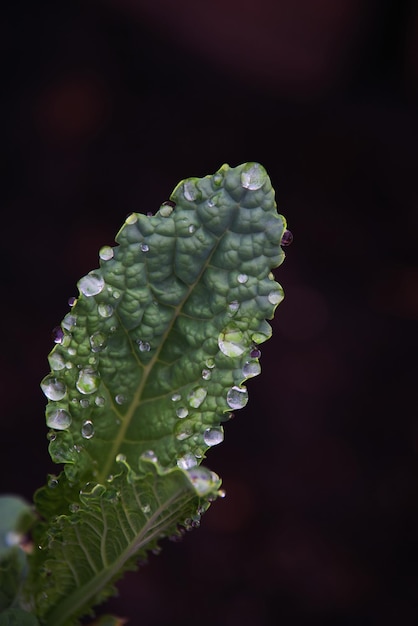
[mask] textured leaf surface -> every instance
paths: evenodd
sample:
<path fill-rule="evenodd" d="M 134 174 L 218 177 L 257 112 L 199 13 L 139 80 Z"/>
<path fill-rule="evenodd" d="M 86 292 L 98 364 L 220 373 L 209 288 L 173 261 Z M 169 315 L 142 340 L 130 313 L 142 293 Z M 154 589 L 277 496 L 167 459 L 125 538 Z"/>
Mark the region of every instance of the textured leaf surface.
<path fill-rule="evenodd" d="M 223 425 L 231 411 L 244 407 L 249 397 L 244 382 L 260 372 L 258 345 L 271 336 L 270 319 L 284 294 L 270 271 L 284 260 L 281 244 L 286 222 L 277 212 L 270 181 L 263 167 L 252 162 L 232 169 L 225 165 L 213 176 L 182 181 L 155 215 L 130 214 L 116 238 L 118 246 L 100 249 L 100 267 L 78 281 L 80 294 L 56 333 L 56 346 L 49 356 L 51 372 L 41 383 L 48 400 L 46 415 L 50 429 L 50 453 L 55 462 L 65 464 L 63 474 L 49 479 L 48 485 L 37 493 L 37 508 L 45 519 L 35 535 L 41 547 L 32 558 L 45 575 L 41 580 L 33 580 L 29 595 L 44 623 L 57 625 L 75 623 L 73 619 L 112 591 L 111 583 L 123 569 L 132 566 L 134 555 L 155 546 L 160 538 L 174 532 L 178 524 L 199 514 L 218 493 L 220 481 L 199 465 L 208 448 L 223 441 Z"/>

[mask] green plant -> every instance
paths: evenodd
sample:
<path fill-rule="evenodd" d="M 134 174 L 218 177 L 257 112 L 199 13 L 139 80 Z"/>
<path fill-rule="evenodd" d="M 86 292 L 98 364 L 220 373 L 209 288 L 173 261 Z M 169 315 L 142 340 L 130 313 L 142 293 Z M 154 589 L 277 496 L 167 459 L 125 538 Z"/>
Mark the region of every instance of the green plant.
<path fill-rule="evenodd" d="M 270 338 L 271 326 L 267 323 L 284 294 L 270 271 L 284 260 L 282 246 L 289 241 L 284 218 L 277 213 L 272 186 L 263 167 L 253 162 L 234 168 L 224 165 L 213 176 L 183 180 L 154 216 L 131 213 L 116 237 L 117 246 L 100 249 L 100 267 L 78 281 L 79 296 L 55 333 L 56 345 L 48 357 L 51 371 L 40 384 L 48 400 L 46 411 L 50 455 L 55 463 L 65 465 L 60 475 L 49 475 L 47 484 L 35 493 L 35 510 L 17 497 L 2 497 L 0 515 L 1 567 L 0 624 L 69 626 L 114 592 L 114 582 L 150 550 L 155 550 L 162 538 L 180 533 L 182 528 L 194 526 L 212 501 L 222 495 L 220 477 L 200 464 L 208 449 L 224 440 L 222 423 L 247 403 L 246 380 L 260 373 L 258 345 Z M 31 529 L 32 551 L 23 549 L 20 536 Z"/>

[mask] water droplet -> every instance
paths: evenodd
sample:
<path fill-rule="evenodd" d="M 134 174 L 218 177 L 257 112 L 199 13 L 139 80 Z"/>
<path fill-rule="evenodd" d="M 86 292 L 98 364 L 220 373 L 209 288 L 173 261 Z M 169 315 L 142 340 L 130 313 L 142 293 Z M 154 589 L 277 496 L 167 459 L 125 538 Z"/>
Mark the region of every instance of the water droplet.
<path fill-rule="evenodd" d="M 183 186 L 183 190 L 184 196 L 187 201 L 193 202 L 197 197 L 198 192 L 195 185 L 192 181 L 186 181 Z"/>
<path fill-rule="evenodd" d="M 52 331 L 52 337 L 54 342 L 58 344 L 62 344 L 65 334 L 63 330 L 60 326 L 56 326 Z"/>
<path fill-rule="evenodd" d="M 268 279 L 272 281 L 275 280 L 275 276 L 274 276 L 273 272 L 270 272 L 268 275 Z"/>
<path fill-rule="evenodd" d="M 122 405 L 125 401 L 125 396 L 121 394 L 119 394 L 115 396 L 115 400 L 118 405 Z"/>
<path fill-rule="evenodd" d="M 65 368 L 65 362 L 63 356 L 59 353 L 54 351 L 49 354 L 48 358 L 49 364 L 52 370 L 60 370 Z"/>
<path fill-rule="evenodd" d="M 207 205 L 211 208 L 215 206 L 215 200 L 213 198 L 209 198 L 207 201 Z"/>
<path fill-rule="evenodd" d="M 187 453 L 177 459 L 177 465 L 180 469 L 187 470 L 197 465 L 197 460 L 194 454 L 190 453 Z"/>
<path fill-rule="evenodd" d="M 190 226 L 189 224 L 188 231 L 191 235 L 192 234 L 196 231 L 196 226 L 194 224 L 191 224 Z"/>
<path fill-rule="evenodd" d="M 226 491 L 224 489 L 220 489 L 218 492 L 218 497 L 223 499 L 224 498 L 226 497 Z"/>
<path fill-rule="evenodd" d="M 55 488 L 57 487 L 59 483 L 56 475 L 49 475 L 48 482 L 48 484 L 47 482 L 49 488 Z"/>
<path fill-rule="evenodd" d="M 89 405 L 89 400 L 87 399 L 81 399 L 79 402 L 81 407 L 83 408 L 87 408 Z"/>
<path fill-rule="evenodd" d="M 215 362 L 213 358 L 208 358 L 205 363 L 206 365 L 209 369 L 213 369 L 215 366 Z"/>
<path fill-rule="evenodd" d="M 176 206 L 174 202 L 170 201 L 165 201 L 167 202 L 162 203 L 160 207 L 159 212 L 162 217 L 169 217 L 173 211 L 174 207 Z"/>
<path fill-rule="evenodd" d="M 106 261 L 110 260 L 112 259 L 114 255 L 114 251 L 112 247 L 107 245 L 106 245 L 99 249 L 99 256 L 101 260 Z"/>
<path fill-rule="evenodd" d="M 153 462 L 156 463 L 158 462 L 158 458 L 154 451 L 152 450 L 146 450 L 141 454 L 141 458 L 145 460 L 148 460 Z"/>
<path fill-rule="evenodd" d="M 223 179 L 223 175 L 221 172 L 217 172 L 213 175 L 212 179 L 215 185 L 220 186 L 222 183 Z"/>
<path fill-rule="evenodd" d="M 245 168 L 241 174 L 241 183 L 244 188 L 251 190 L 258 190 L 263 186 L 267 179 L 267 175 L 265 170 L 260 164 L 256 163 L 247 164 Z"/>
<path fill-rule="evenodd" d="M 149 352 L 151 348 L 150 344 L 148 342 L 139 340 L 141 341 L 138 341 L 138 345 L 140 352 Z"/>
<path fill-rule="evenodd" d="M 71 308 L 72 307 L 76 304 L 77 300 L 77 298 L 75 297 L 70 297 L 68 300 L 68 304 Z"/>
<path fill-rule="evenodd" d="M 248 393 L 246 388 L 244 387 L 233 386 L 227 393 L 227 403 L 230 408 L 235 409 L 241 409 L 247 404 L 248 400 Z"/>
<path fill-rule="evenodd" d="M 103 278 L 100 274 L 96 273 L 90 273 L 85 276 L 79 280 L 77 284 L 80 291 L 84 296 L 89 297 L 94 296 L 98 294 L 103 290 L 105 283 Z"/>
<path fill-rule="evenodd" d="M 181 399 L 181 395 L 177 393 L 175 393 L 171 396 L 171 400 L 175 402 L 179 401 Z"/>
<path fill-rule="evenodd" d="M 187 417 L 188 415 L 188 409 L 184 407 L 179 407 L 176 411 L 176 415 L 181 419 L 183 419 Z"/>
<path fill-rule="evenodd" d="M 77 353 L 76 352 L 75 348 L 68 348 L 68 354 L 71 354 L 69 355 L 73 356 Z"/>
<path fill-rule="evenodd" d="M 245 347 L 243 343 L 244 339 L 242 332 L 240 331 L 238 327 L 231 325 L 219 334 L 218 341 L 218 345 L 222 353 L 229 357 L 235 357 L 241 355 L 245 351 Z"/>
<path fill-rule="evenodd" d="M 72 420 L 71 415 L 66 411 L 62 409 L 54 409 L 46 412 L 46 422 L 47 426 L 56 430 L 64 430 L 68 428 L 71 424 Z"/>
<path fill-rule="evenodd" d="M 98 312 L 101 317 L 106 318 L 110 317 L 113 313 L 113 307 L 110 305 L 102 303 L 98 305 Z"/>
<path fill-rule="evenodd" d="M 67 389 L 64 383 L 56 378 L 52 376 L 46 376 L 41 383 L 41 387 L 43 392 L 48 399 L 55 401 L 61 400 L 66 394 Z"/>
<path fill-rule="evenodd" d="M 67 314 L 62 321 L 61 325 L 64 329 L 68 331 L 72 331 L 74 328 L 76 324 L 77 319 L 75 315 Z"/>
<path fill-rule="evenodd" d="M 228 306 L 228 309 L 233 313 L 237 312 L 240 306 L 240 304 L 237 300 L 230 302 Z"/>
<path fill-rule="evenodd" d="M 116 462 L 121 463 L 125 462 L 126 460 L 126 455 L 122 453 L 118 453 L 116 457 Z"/>
<path fill-rule="evenodd" d="M 204 432 L 203 438 L 206 445 L 210 446 L 214 446 L 220 444 L 224 439 L 224 433 L 222 428 L 207 428 Z"/>
<path fill-rule="evenodd" d="M 293 235 L 290 230 L 285 230 L 282 236 L 281 243 L 280 245 L 282 246 L 286 246 L 290 245 L 293 241 Z"/>
<path fill-rule="evenodd" d="M 149 246 L 145 243 L 141 243 L 140 248 L 143 253 L 144 251 L 144 253 L 149 251 Z"/>
<path fill-rule="evenodd" d="M 237 279 L 240 284 L 245 284 L 248 280 L 248 275 L 244 273 L 240 273 L 237 278 Z"/>
<path fill-rule="evenodd" d="M 283 299 L 284 295 L 283 291 L 279 290 L 274 290 L 276 291 L 271 291 L 268 296 L 268 299 L 271 304 L 276 305 L 280 303 Z"/>
<path fill-rule="evenodd" d="M 79 374 L 78 381 L 77 379 L 76 386 L 79 392 L 86 395 L 93 393 L 98 389 L 100 381 L 99 377 L 96 372 L 90 369 L 82 369 Z"/>
<path fill-rule="evenodd" d="M 132 225 L 136 223 L 138 219 L 138 215 L 135 213 L 131 213 L 130 216 L 129 214 L 125 220 L 125 223 L 129 225 Z"/>
<path fill-rule="evenodd" d="M 105 402 L 105 398 L 100 396 L 98 396 L 95 398 L 95 402 L 96 406 L 100 406 L 98 407 L 104 406 Z"/>
<path fill-rule="evenodd" d="M 200 466 L 194 466 L 188 470 L 187 474 L 190 481 L 194 487 L 198 495 L 202 496 L 206 494 L 213 489 L 218 482 L 219 481 L 219 477 L 208 469 L 204 467 Z"/>
<path fill-rule="evenodd" d="M 212 374 L 211 374 L 210 370 L 206 369 L 203 369 L 201 375 L 203 380 L 208 380 L 210 379 Z"/>
<path fill-rule="evenodd" d="M 257 359 L 261 357 L 261 352 L 258 348 L 254 347 L 251 351 L 250 354 L 251 358 Z"/>
<path fill-rule="evenodd" d="M 91 439 L 94 435 L 94 429 L 93 422 L 90 420 L 86 420 L 83 424 L 81 430 L 81 434 L 83 438 L 87 439 Z"/>
<path fill-rule="evenodd" d="M 115 290 L 114 290 L 112 294 L 112 295 L 114 299 L 119 299 L 121 294 L 120 293 L 119 291 Z"/>
<path fill-rule="evenodd" d="M 146 504 L 142 506 L 141 509 L 144 514 L 149 514 L 151 511 L 151 506 L 148 504 Z"/>
<path fill-rule="evenodd" d="M 48 441 L 53 441 L 55 440 L 57 436 L 55 431 L 52 430 L 47 433 L 47 437 Z"/>
<path fill-rule="evenodd" d="M 100 332 L 97 332 L 90 336 L 89 340 L 91 348 L 92 351 L 96 353 L 97 352 L 101 351 L 106 345 L 107 341 L 106 335 Z"/>
<path fill-rule="evenodd" d="M 261 366 L 259 362 L 257 361 L 252 361 L 250 362 L 246 362 L 243 367 L 242 374 L 247 378 L 254 377 L 260 374 L 261 372 Z"/>
<path fill-rule="evenodd" d="M 177 440 L 182 441 L 188 438 L 192 435 L 192 430 L 187 428 L 177 433 L 176 436 Z"/>
<path fill-rule="evenodd" d="M 187 398 L 189 403 L 191 407 L 196 408 L 200 407 L 207 395 L 207 390 L 201 387 L 197 387 L 199 388 L 193 390 L 188 394 Z"/>

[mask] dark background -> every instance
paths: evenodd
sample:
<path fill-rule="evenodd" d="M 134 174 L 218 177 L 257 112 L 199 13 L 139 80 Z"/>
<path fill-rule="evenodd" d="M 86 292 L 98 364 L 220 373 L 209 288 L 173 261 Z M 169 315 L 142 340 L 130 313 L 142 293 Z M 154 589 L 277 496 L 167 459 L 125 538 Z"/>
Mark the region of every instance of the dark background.
<path fill-rule="evenodd" d="M 78 2 L 16 2 L 3 9 L 0 28 L 2 47 L 1 113 L 2 163 L 1 320 L 1 488 L 29 497 L 53 468 L 48 456 L 43 415 L 45 401 L 38 382 L 48 371 L 46 356 L 52 347 L 51 330 L 63 318 L 79 277 L 97 265 L 97 248 L 112 241 L 127 213 L 155 211 L 181 178 L 211 174 L 225 161 L 234 166 L 251 159 L 263 163 L 272 178 L 280 208 L 296 238 L 276 276 L 287 294 L 276 314 L 273 339 L 263 347 L 263 375 L 249 383 L 250 403 L 226 428 L 226 442 L 209 454 L 206 463 L 223 477 L 227 498 L 214 504 L 197 529 L 178 544 L 166 543 L 162 554 L 120 584 L 121 596 L 103 608 L 131 618 L 132 626 L 225 626 L 418 624 L 418 427 L 417 418 L 418 218 L 417 203 L 418 5 L 412 0 L 294 0 L 218 0 L 195 2 L 184 0 L 85 0 Z"/>

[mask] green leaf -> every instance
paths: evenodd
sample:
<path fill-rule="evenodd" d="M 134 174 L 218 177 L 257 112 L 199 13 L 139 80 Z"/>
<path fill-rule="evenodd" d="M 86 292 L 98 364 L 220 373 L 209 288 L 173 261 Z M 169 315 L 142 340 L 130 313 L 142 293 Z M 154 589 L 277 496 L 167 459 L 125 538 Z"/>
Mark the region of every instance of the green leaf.
<path fill-rule="evenodd" d="M 0 614 L 0 626 L 39 626 L 39 623 L 35 616 L 25 611 L 20 609 L 8 609 Z"/>
<path fill-rule="evenodd" d="M 284 293 L 271 272 L 285 258 L 281 246 L 286 220 L 277 213 L 273 188 L 263 167 L 253 162 L 234 168 L 224 165 L 213 176 L 183 180 L 154 216 L 131 213 L 116 237 L 117 246 L 100 249 L 100 267 L 78 281 L 80 294 L 57 333 L 56 346 L 48 357 L 52 372 L 40 383 L 48 401 L 46 412 L 52 460 L 64 464 L 64 474 L 52 476 L 36 496 L 37 509 L 45 520 L 36 528 L 32 571 L 44 574 L 32 577 L 27 589 L 28 603 L 35 604 L 44 624 L 76 624 L 76 618 L 112 592 L 112 582 L 138 558 L 181 525 L 199 515 L 219 493 L 220 478 L 199 466 L 208 449 L 224 440 L 223 425 L 232 411 L 244 407 L 249 397 L 244 382 L 260 372 L 258 345 L 270 338 L 271 328 L 265 319 L 271 319 Z"/>
<path fill-rule="evenodd" d="M 221 479 L 204 467 L 195 467 L 186 472 L 177 468 L 164 470 L 152 460 L 141 460 L 139 473 L 135 474 L 124 459 L 120 459 L 120 474 L 115 476 L 109 485 L 93 484 L 81 492 L 78 502 L 70 507 L 74 513 L 55 517 L 48 530 L 41 551 L 43 559 L 37 563 L 38 586 L 35 601 L 37 614 L 45 624 L 53 626 L 77 623 L 75 618 L 88 612 L 90 607 L 100 602 L 114 592 L 113 584 L 123 570 L 135 569 L 138 559 L 145 559 L 147 550 L 158 550 L 158 542 L 164 536 L 177 536 L 179 523 L 191 528 L 199 522 L 200 516 L 209 506 L 207 496 L 216 498 Z"/>
<path fill-rule="evenodd" d="M 102 482 L 116 470 L 116 456 L 122 452 L 136 469 L 139 455 L 151 448 L 165 468 L 172 466 L 181 458 L 202 457 L 208 448 L 204 434 L 207 429 L 218 429 L 213 438 L 222 438 L 221 423 L 228 411 L 244 406 L 247 400 L 246 391 L 236 391 L 248 377 L 244 368 L 257 369 L 256 359 L 251 356 L 252 348 L 270 337 L 271 329 L 264 319 L 272 317 L 277 304 L 282 298 L 282 288 L 269 277 L 271 269 L 282 262 L 284 255 L 280 246 L 285 221 L 276 213 L 273 190 L 264 169 L 255 164 L 231 169 L 224 165 L 214 176 L 183 181 L 170 196 L 177 206 L 168 216 L 166 205 L 153 217 L 136 214 L 129 216 L 116 238 L 119 245 L 101 251 L 100 268 L 79 280 L 80 297 L 62 323 L 64 337 L 49 356 L 52 372 L 43 380 L 42 387 L 48 399 L 47 422 L 55 430 L 49 447 L 53 461 L 66 463 L 65 470 L 70 481 L 84 479 Z"/>
<path fill-rule="evenodd" d="M 2 495 L 0 499 L 0 612 L 18 602 L 18 596 L 27 574 L 27 557 L 21 546 L 25 534 L 35 520 L 32 508 L 28 503 L 18 496 Z"/>

